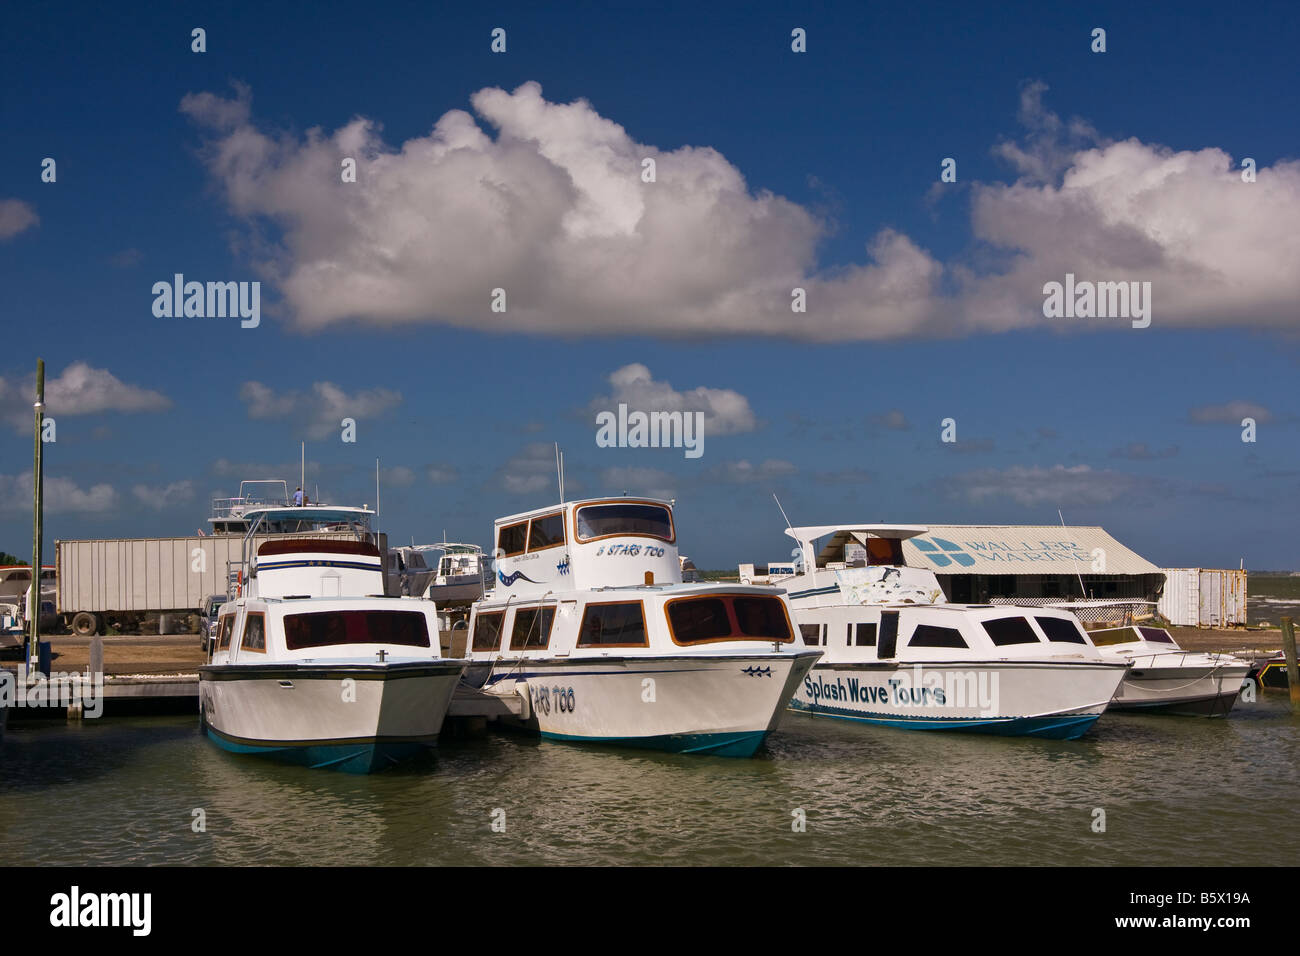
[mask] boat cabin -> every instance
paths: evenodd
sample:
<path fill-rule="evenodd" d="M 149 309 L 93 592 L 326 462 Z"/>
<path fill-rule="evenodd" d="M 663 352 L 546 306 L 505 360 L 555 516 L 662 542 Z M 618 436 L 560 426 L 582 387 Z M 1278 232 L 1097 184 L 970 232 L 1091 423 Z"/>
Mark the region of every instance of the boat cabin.
<path fill-rule="evenodd" d="M 493 599 L 544 595 L 548 593 L 611 587 L 682 583 L 671 501 L 645 498 L 604 498 L 569 502 L 497 519 L 494 528 L 495 581 Z"/>
<path fill-rule="evenodd" d="M 768 582 L 786 587 L 795 606 L 843 603 L 857 604 L 878 602 L 928 604 L 945 603 L 946 599 L 933 572 L 929 569 L 906 566 L 901 541 L 926 532 L 927 527 L 859 524 L 814 526 L 788 528 L 785 533 L 795 540 L 795 574 L 785 576 L 769 572 Z M 823 538 L 828 539 L 819 549 L 815 543 Z"/>
<path fill-rule="evenodd" d="M 248 596 L 265 597 L 322 598 L 349 596 L 383 596 L 385 592 L 384 570 L 379 549 L 371 542 L 324 539 L 288 539 L 265 541 L 258 546 L 249 577 Z"/>

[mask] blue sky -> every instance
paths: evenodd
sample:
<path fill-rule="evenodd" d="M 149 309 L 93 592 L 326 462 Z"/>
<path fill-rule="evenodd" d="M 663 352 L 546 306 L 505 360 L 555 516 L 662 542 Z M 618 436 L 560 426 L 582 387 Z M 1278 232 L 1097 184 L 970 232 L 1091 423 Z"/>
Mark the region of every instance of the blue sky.
<path fill-rule="evenodd" d="M 52 538 L 191 533 L 242 477 L 296 477 L 299 440 L 308 440 L 308 484 L 329 500 L 373 503 L 375 458 L 386 469 L 381 524 L 393 540 L 488 539 L 492 519 L 554 498 L 551 442 L 565 449 L 571 494 L 668 492 L 678 497 L 683 550 L 707 568 L 786 555 L 774 491 L 798 524 L 864 519 L 922 523 L 1048 523 L 1097 524 L 1162 566 L 1300 567 L 1299 297 L 1300 143 L 1294 61 L 1300 17 L 1291 5 L 1122 5 L 633 5 L 433 9 L 424 4 L 143 7 L 131 14 L 72 4 L 12 6 L 1 43 L 0 306 L 6 345 L 0 365 L 0 550 L 29 553 L 30 376 L 38 355 L 46 360 L 58 440 L 45 448 Z M 593 414 L 624 396 L 707 414 L 704 456 L 687 460 L 680 449 L 598 449 Z M 1153 282 L 1153 322 L 1044 320 L 1034 289 L 1069 269 L 1097 279 Z M 180 271 L 189 279 L 262 282 L 262 321 L 154 317 L 152 285 Z M 456 110 L 472 117 L 482 139 L 460 166 L 437 154 L 433 127 Z M 362 162 L 358 184 L 323 176 L 352 143 Z M 811 292 L 808 313 L 790 313 L 788 289 L 797 281 Z M 504 317 L 485 307 L 498 283 L 513 297 Z M 640 156 L 657 156 L 659 183 L 639 183 Z M 335 417 L 356 416 L 358 442 L 342 443 Z M 957 183 L 938 183 L 942 158 L 957 158 Z M 957 443 L 940 443 L 940 420 L 956 419 Z M 493 27 L 507 30 L 506 53 L 489 51 Z M 807 30 L 807 53 L 790 51 L 792 28 Z M 1242 158 L 1254 158 L 1259 180 L 1240 183 Z M 1256 442 L 1241 441 L 1244 415 L 1258 420 Z M 1107 52 L 1089 50 L 1095 26 L 1106 28 Z M 191 52 L 192 28 L 206 29 L 207 52 Z M 41 182 L 43 158 L 56 159 L 57 181 Z"/>

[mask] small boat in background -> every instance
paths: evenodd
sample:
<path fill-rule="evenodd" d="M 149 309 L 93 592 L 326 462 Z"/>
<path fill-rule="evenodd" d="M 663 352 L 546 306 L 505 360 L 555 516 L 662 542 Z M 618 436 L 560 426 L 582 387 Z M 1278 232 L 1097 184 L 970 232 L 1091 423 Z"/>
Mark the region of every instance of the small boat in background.
<path fill-rule="evenodd" d="M 1158 627 L 1136 625 L 1092 630 L 1088 635 L 1105 657 L 1133 663 L 1111 704 L 1111 709 L 1200 716 L 1226 716 L 1234 705 L 1250 669 L 1250 662 L 1231 655 L 1184 651 L 1167 631 Z"/>
<path fill-rule="evenodd" d="M 1251 664 L 1247 679 L 1255 680 L 1259 687 L 1276 690 L 1289 690 L 1288 670 L 1285 655 L 1281 650 L 1275 654 L 1257 659 Z"/>
<path fill-rule="evenodd" d="M 444 606 L 455 603 L 470 603 L 482 597 L 491 578 L 486 559 L 481 548 L 471 544 L 444 542 L 433 545 L 419 546 L 418 551 L 442 551 L 431 580 L 422 591 L 411 591 Z"/>

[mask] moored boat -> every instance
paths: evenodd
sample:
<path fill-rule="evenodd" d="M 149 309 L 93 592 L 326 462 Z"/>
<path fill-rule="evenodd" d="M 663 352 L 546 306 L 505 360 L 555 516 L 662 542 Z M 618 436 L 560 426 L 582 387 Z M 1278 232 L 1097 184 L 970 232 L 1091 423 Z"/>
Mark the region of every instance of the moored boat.
<path fill-rule="evenodd" d="M 441 657 L 435 604 L 424 600 L 384 597 L 383 567 L 378 547 L 363 533 L 354 541 L 314 538 L 264 541 L 247 557 L 237 593 L 221 607 L 210 663 L 200 668 L 200 706 L 205 733 L 218 745 L 233 752 L 258 754 L 305 765 L 366 774 L 413 756 L 435 743 L 466 661 Z"/>
<path fill-rule="evenodd" d="M 787 588 L 805 643 L 824 652 L 791 700 L 791 709 L 809 714 L 900 728 L 1070 739 L 1083 735 L 1106 710 L 1129 664 L 1103 658 L 1073 616 L 1057 609 L 948 603 L 932 570 L 906 566 L 900 542 L 928 530 L 924 527 L 857 524 L 789 528 L 786 533 L 796 540 L 798 561 L 790 574 L 769 574 L 769 583 Z"/>
<path fill-rule="evenodd" d="M 1234 705 L 1251 667 L 1249 662 L 1231 655 L 1194 652 L 1182 650 L 1166 629 L 1152 626 L 1138 625 L 1090 630 L 1089 635 L 1104 657 L 1132 663 L 1111 705 L 1112 709 L 1199 716 L 1226 716 Z"/>
<path fill-rule="evenodd" d="M 523 707 L 513 722 L 548 739 L 616 744 L 678 752 L 744 757 L 752 755 L 776 726 L 787 703 L 819 653 L 803 647 L 785 597 L 778 588 L 682 583 L 672 502 L 637 497 L 574 501 L 502 518 L 495 523 L 495 588 L 472 608 L 469 639 L 470 681 L 490 693 L 517 695 Z"/>

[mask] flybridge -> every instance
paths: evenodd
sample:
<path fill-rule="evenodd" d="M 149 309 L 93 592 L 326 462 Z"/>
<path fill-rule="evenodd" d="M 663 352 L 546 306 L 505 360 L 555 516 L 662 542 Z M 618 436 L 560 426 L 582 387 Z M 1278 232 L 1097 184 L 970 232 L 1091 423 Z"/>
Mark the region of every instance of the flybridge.
<path fill-rule="evenodd" d="M 508 595 L 533 595 L 599 588 L 678 584 L 682 582 L 671 501 L 622 497 L 568 502 L 498 519 L 495 523 L 495 587 Z"/>

